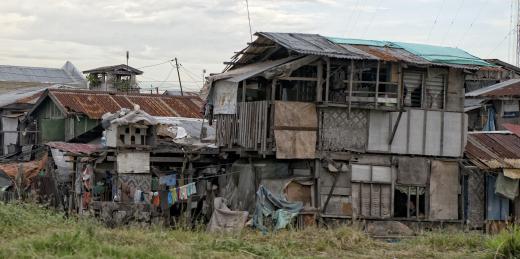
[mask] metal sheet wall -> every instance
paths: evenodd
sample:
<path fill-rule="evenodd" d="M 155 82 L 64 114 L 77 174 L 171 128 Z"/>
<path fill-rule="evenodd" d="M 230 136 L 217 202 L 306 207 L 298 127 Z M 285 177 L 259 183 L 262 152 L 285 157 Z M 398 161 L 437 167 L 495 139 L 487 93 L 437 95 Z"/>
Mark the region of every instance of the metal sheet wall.
<path fill-rule="evenodd" d="M 367 151 L 372 152 L 379 152 L 401 154 L 408 154 L 434 156 L 459 157 L 462 155 L 466 140 L 466 134 L 467 116 L 463 113 L 452 112 L 432 111 L 415 109 L 403 112 L 392 143 L 390 145 L 390 137 L 393 129 L 398 117 L 398 112 L 386 112 L 374 110 L 370 112 L 369 126 L 368 145 Z"/>

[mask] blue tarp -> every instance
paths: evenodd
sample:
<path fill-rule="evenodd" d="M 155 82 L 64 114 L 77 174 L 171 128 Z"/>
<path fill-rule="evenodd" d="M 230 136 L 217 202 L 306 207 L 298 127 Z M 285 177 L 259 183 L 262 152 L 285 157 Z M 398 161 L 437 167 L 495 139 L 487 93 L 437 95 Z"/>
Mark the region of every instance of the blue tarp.
<path fill-rule="evenodd" d="M 489 107 L 488 112 L 488 116 L 486 124 L 484 126 L 483 131 L 494 131 L 496 130 L 495 123 L 495 111 L 493 107 Z"/>
<path fill-rule="evenodd" d="M 268 232 L 268 228 L 264 224 L 264 217 L 272 217 L 275 223 L 274 229 L 276 230 L 285 228 L 292 220 L 303 208 L 303 202 L 288 202 L 285 198 L 279 197 L 274 196 L 268 189 L 261 185 L 256 193 L 256 208 L 253 217 L 253 225 L 264 233 Z"/>

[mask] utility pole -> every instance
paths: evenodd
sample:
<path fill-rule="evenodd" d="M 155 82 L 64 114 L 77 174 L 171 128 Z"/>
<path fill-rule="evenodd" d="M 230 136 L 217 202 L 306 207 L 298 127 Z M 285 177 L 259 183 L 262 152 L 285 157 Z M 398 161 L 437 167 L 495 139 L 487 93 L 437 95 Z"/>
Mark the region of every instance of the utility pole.
<path fill-rule="evenodd" d="M 179 71 L 179 67 L 177 58 L 175 56 L 175 61 L 178 77 L 179 83 L 181 94 L 181 96 L 183 96 L 183 92 L 181 80 Z"/>

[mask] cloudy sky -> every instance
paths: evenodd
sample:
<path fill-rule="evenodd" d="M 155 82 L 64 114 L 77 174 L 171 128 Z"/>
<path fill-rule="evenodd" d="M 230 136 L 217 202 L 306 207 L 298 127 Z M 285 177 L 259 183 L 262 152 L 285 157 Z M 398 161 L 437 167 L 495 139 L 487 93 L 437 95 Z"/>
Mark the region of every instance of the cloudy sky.
<path fill-rule="evenodd" d="M 138 68 L 161 63 L 165 64 L 143 68 L 142 87 L 159 87 L 164 90 L 177 88 L 177 77 L 172 65 L 164 62 L 177 56 L 182 66 L 181 75 L 185 87 L 192 90 L 200 88 L 203 68 L 209 72 L 220 72 L 223 68 L 222 62 L 226 61 L 249 41 L 249 31 L 245 0 L 29 0 L 0 0 L 0 64 L 57 67 L 69 60 L 81 70 L 102 66 L 125 63 L 125 50 L 130 50 L 130 65 Z M 511 0 L 282 0 L 249 0 L 253 31 L 299 32 L 316 33 L 327 36 L 405 41 L 458 47 L 482 58 L 498 58 L 512 62 L 511 42 L 515 36 L 510 25 L 511 13 Z"/>

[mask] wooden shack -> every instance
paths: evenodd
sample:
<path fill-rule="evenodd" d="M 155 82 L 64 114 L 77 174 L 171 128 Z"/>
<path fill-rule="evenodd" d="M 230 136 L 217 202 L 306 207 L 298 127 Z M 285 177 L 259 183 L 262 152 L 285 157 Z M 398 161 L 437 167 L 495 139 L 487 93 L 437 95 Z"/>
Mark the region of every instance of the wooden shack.
<path fill-rule="evenodd" d="M 216 142 L 222 151 L 248 159 L 253 168 L 256 181 L 250 183 L 253 189 L 270 179 L 288 180 L 302 177 L 310 182 L 309 189 L 302 188 L 313 198 L 304 211 L 323 218 L 380 220 L 395 219 L 407 222 L 462 222 L 461 204 L 464 198 L 461 193 L 459 162 L 462 157 L 466 141 L 467 117 L 464 113 L 464 84 L 466 74 L 495 66 L 459 49 L 410 43 L 335 38 L 312 34 L 259 32 L 255 40 L 234 55 L 223 73 L 210 76 L 208 82 L 210 115 L 216 124 Z M 267 162 L 285 166 L 261 167 Z M 244 188 L 239 179 L 237 188 Z"/>

